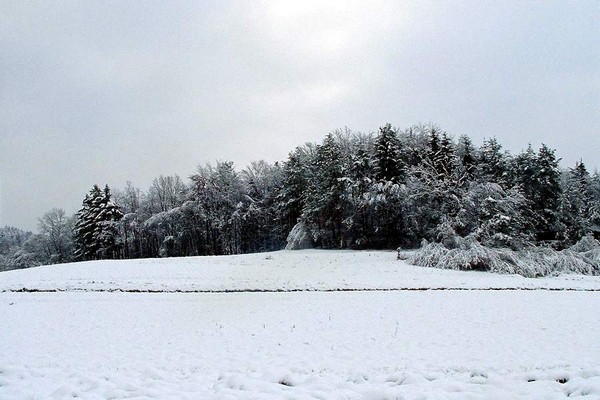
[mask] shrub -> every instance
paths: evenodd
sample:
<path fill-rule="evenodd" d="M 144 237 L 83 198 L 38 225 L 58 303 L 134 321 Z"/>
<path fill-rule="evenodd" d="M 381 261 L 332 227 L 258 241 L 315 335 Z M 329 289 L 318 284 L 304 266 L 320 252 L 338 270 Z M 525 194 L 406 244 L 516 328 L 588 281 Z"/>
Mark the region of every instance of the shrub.
<path fill-rule="evenodd" d="M 592 238 L 585 238 L 571 248 L 561 251 L 557 251 L 547 247 L 538 247 L 532 246 L 517 251 L 504 248 L 492 248 L 484 246 L 472 238 L 460 238 L 453 242 L 452 249 L 440 243 L 423 243 L 421 248 L 414 252 L 408 253 L 399 250 L 398 257 L 418 266 L 458 270 L 473 270 L 509 274 L 517 274 L 527 277 L 537 277 L 563 273 L 575 273 L 589 275 L 598 275 L 600 271 L 600 243 Z"/>

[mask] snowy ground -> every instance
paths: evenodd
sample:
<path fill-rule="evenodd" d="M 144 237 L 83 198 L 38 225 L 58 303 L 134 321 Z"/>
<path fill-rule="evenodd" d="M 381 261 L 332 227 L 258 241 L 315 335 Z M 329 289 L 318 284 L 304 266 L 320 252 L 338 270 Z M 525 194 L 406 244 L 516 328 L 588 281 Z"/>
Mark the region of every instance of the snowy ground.
<path fill-rule="evenodd" d="M 534 280 L 519 277 L 418 268 L 396 261 L 394 252 L 351 252 L 299 251 L 244 256 L 72 264 L 0 273 L 0 388 L 0 399 L 54 398 L 221 399 L 383 399 L 600 398 L 600 294 L 599 278 L 571 275 Z M 396 288 L 435 288 L 474 289 L 489 288 L 524 288 L 537 290 L 415 290 L 324 292 L 317 290 Z M 268 292 L 203 293 L 172 293 L 176 291 L 222 291 L 243 289 L 272 291 Z M 167 293 L 106 292 L 114 290 L 163 290 Z M 64 291 L 41 293 L 13 292 L 21 288 Z M 300 292 L 272 292 L 276 290 L 312 290 Z M 547 288 L 578 290 L 555 291 Z"/>
<path fill-rule="evenodd" d="M 5 272 L 0 275 L 0 291 L 14 290 L 107 291 L 113 290 L 146 291 L 281 291 L 314 290 L 398 289 L 476 289 L 495 288 L 600 290 L 600 277 L 564 274 L 557 277 L 527 278 L 516 275 L 500 275 L 481 272 L 444 270 L 412 266 L 397 260 L 395 252 L 311 250 L 297 251 L 284 251 L 235 256 L 201 257 L 107 261 L 66 264 Z"/>

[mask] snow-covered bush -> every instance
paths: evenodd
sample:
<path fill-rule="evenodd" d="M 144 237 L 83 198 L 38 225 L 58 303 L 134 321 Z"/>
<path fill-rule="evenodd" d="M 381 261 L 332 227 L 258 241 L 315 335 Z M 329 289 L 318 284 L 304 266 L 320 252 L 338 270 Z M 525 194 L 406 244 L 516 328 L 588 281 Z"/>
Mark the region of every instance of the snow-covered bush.
<path fill-rule="evenodd" d="M 313 248 L 314 246 L 312 235 L 308 227 L 302 222 L 298 222 L 293 228 L 287 237 L 287 241 L 286 250 L 295 250 Z"/>
<path fill-rule="evenodd" d="M 449 248 L 440 243 L 430 243 L 424 242 L 421 248 L 411 253 L 405 253 L 399 250 L 398 258 L 407 260 L 411 264 L 426 267 L 461 270 L 474 270 L 510 274 L 517 274 L 529 277 L 537 277 L 568 272 L 589 275 L 600 275 L 600 243 L 591 238 L 585 238 L 571 248 L 560 251 L 545 247 L 528 247 L 519 251 L 503 248 L 491 248 L 484 246 L 472 238 L 466 238 Z"/>
<path fill-rule="evenodd" d="M 420 266 L 446 269 L 465 270 L 472 270 L 513 273 L 509 257 L 501 257 L 501 253 L 496 249 L 492 249 L 484 246 L 473 240 L 464 240 L 459 245 L 453 248 L 449 248 L 440 243 L 423 243 L 422 247 L 410 255 L 402 255 L 399 257 L 405 257 L 409 263 Z"/>
<path fill-rule="evenodd" d="M 574 245 L 569 248 L 569 250 L 581 253 L 586 253 L 600 250 L 600 242 L 590 235 L 585 236 Z"/>
<path fill-rule="evenodd" d="M 590 236 L 585 236 L 578 242 L 567 250 L 578 253 L 583 257 L 587 259 L 597 267 L 595 268 L 600 268 L 600 242 L 592 237 L 594 236 L 588 235 Z"/>
<path fill-rule="evenodd" d="M 176 245 L 176 240 L 174 236 L 170 235 L 165 237 L 163 241 L 159 251 L 160 257 L 173 257 L 175 253 Z"/>

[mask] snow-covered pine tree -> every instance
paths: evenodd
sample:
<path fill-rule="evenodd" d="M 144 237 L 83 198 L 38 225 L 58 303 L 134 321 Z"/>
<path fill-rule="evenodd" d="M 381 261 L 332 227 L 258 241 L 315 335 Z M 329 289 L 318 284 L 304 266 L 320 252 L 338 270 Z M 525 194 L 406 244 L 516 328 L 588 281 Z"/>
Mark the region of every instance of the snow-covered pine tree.
<path fill-rule="evenodd" d="M 428 137 L 429 139 L 428 143 L 429 145 L 427 156 L 428 156 L 428 160 L 431 165 L 435 165 L 436 161 L 439 157 L 440 147 L 440 140 L 438 128 L 435 126 L 431 126 Z"/>
<path fill-rule="evenodd" d="M 96 222 L 99 228 L 99 233 L 98 237 L 99 245 L 99 258 L 104 259 L 112 259 L 119 258 L 122 246 L 118 221 L 120 221 L 123 215 L 119 208 L 112 200 L 112 195 L 109 186 L 105 185 L 99 206 Z"/>
<path fill-rule="evenodd" d="M 311 225 L 318 236 L 318 241 L 322 247 L 343 247 L 341 242 L 342 236 L 342 224 L 344 213 L 344 199 L 345 185 L 340 151 L 333 135 L 329 133 L 324 140 L 322 145 L 318 146 L 314 163 L 310 166 L 311 172 L 308 189 L 308 195 L 303 212 L 303 219 Z"/>
<path fill-rule="evenodd" d="M 431 241 L 438 241 L 441 227 L 447 232 L 446 228 L 441 226 L 442 223 L 453 225 L 456 217 L 461 209 L 461 200 L 464 195 L 464 190 L 457 176 L 456 170 L 449 178 L 440 173 L 429 163 L 425 163 L 413 169 L 412 179 L 407 182 L 406 191 L 406 203 L 404 207 L 406 211 L 405 218 L 408 222 L 407 229 L 417 245 L 422 238 Z"/>
<path fill-rule="evenodd" d="M 470 182 L 474 180 L 476 171 L 476 152 L 471 139 L 466 135 L 461 135 L 459 139 L 456 153 L 459 161 L 460 178 L 461 182 Z"/>
<path fill-rule="evenodd" d="M 536 187 L 530 183 L 534 182 L 535 177 L 538 173 L 537 156 L 530 144 L 527 149 L 516 156 L 512 160 L 511 166 L 509 174 L 512 185 L 518 185 L 521 191 L 526 198 L 532 201 L 534 200 Z"/>
<path fill-rule="evenodd" d="M 358 143 L 356 149 L 351 156 L 351 162 L 346 179 L 345 195 L 348 205 L 348 215 L 344 220 L 347 232 L 347 238 L 353 247 L 361 248 L 370 244 L 372 239 L 373 227 L 372 215 L 373 211 L 370 203 L 368 194 L 375 181 L 375 171 L 373 158 L 367 149 L 365 143 Z"/>
<path fill-rule="evenodd" d="M 531 198 L 528 199 L 532 202 L 532 208 L 536 216 L 536 237 L 538 241 L 553 240 L 557 239 L 562 228 L 559 225 L 558 214 L 561 195 L 561 189 L 560 180 L 561 174 L 558 164 L 559 160 L 555 155 L 555 150 L 551 149 L 543 143 L 538 152 L 536 159 L 536 170 L 532 181 L 528 183 L 532 190 Z"/>
<path fill-rule="evenodd" d="M 97 253 L 99 248 L 99 244 L 97 240 L 97 233 L 95 224 L 97 211 L 96 206 L 98 203 L 97 199 L 101 196 L 101 191 L 98 185 L 94 185 L 89 194 L 86 194 L 82 204 L 82 208 L 77 212 L 76 217 L 75 233 L 76 243 L 75 257 L 79 260 L 89 260 L 96 259 Z"/>
<path fill-rule="evenodd" d="M 531 243 L 533 238 L 532 215 L 530 208 L 530 203 L 521 192 L 518 186 L 505 191 L 498 183 L 480 183 L 472 187 L 468 194 L 466 203 L 469 204 L 470 214 L 477 226 L 475 233 L 477 238 L 483 245 L 491 247 L 504 247 L 516 250 L 520 249 Z"/>
<path fill-rule="evenodd" d="M 107 184 L 103 192 L 97 185 L 94 185 L 89 194 L 86 195 L 82 207 L 77 214 L 77 218 L 75 228 L 76 246 L 75 257 L 81 260 L 89 260 L 118 257 L 119 241 L 119 231 L 117 223 L 123 215 L 119 209 L 111 200 L 111 193 Z"/>
<path fill-rule="evenodd" d="M 434 159 L 434 167 L 439 175 L 440 179 L 447 180 L 454 178 L 454 174 L 457 163 L 457 159 L 453 143 L 445 131 L 442 135 L 439 145 L 439 150 L 436 157 Z"/>
<path fill-rule="evenodd" d="M 591 178 L 583 162 L 578 160 L 573 168 L 571 168 L 564 174 L 562 195 L 560 203 L 560 220 L 565 229 L 564 235 L 565 245 L 573 245 L 584 236 L 590 233 L 592 224 L 592 207 L 594 203 L 593 199 L 592 184 Z"/>
<path fill-rule="evenodd" d="M 590 181 L 591 195 L 592 198 L 589 212 L 590 214 L 591 227 L 595 235 L 600 239 L 600 173 L 596 170 L 592 176 Z"/>
<path fill-rule="evenodd" d="M 353 186 L 359 190 L 356 192 L 361 194 L 366 192 L 366 188 L 373 180 L 377 172 L 374 166 L 374 161 L 368 151 L 364 146 L 361 146 L 351 155 L 352 163 L 349 170 L 349 177 L 355 185 Z"/>
<path fill-rule="evenodd" d="M 429 142 L 427 156 L 420 165 L 416 166 L 411 169 L 410 177 L 407 183 L 407 200 L 404 206 L 406 210 L 405 220 L 406 230 L 412 237 L 412 241 L 417 243 L 422 239 L 437 241 L 440 237 L 440 229 L 444 230 L 445 234 L 450 231 L 446 228 L 453 224 L 460 209 L 460 203 L 464 190 L 457 158 L 455 148 L 450 137 L 446 133 L 442 133 L 433 125 L 428 132 Z"/>
<path fill-rule="evenodd" d="M 428 159 L 429 139 L 430 126 L 419 124 L 406 129 L 403 131 L 397 133 L 398 140 L 402 151 L 401 158 L 402 159 L 408 174 L 408 170 L 419 165 Z"/>
<path fill-rule="evenodd" d="M 494 138 L 485 140 L 479 150 L 478 165 L 478 176 L 480 182 L 492 182 L 500 184 L 503 188 L 507 188 L 509 184 L 507 177 L 507 156 L 501 152 L 502 147 L 498 141 Z"/>
<path fill-rule="evenodd" d="M 388 123 L 379 129 L 379 134 L 376 139 L 374 153 L 374 167 L 377 180 L 384 182 L 388 181 L 396 183 L 404 181 L 405 175 L 405 167 L 401 157 L 401 152 L 395 129 Z"/>
<path fill-rule="evenodd" d="M 288 159 L 284 164 L 282 170 L 282 185 L 278 192 L 276 200 L 277 220 L 282 227 L 283 232 L 289 233 L 296 224 L 301 216 L 307 198 L 308 178 L 308 173 L 307 168 L 310 163 L 310 158 L 309 153 L 306 148 L 298 147 L 288 155 Z"/>

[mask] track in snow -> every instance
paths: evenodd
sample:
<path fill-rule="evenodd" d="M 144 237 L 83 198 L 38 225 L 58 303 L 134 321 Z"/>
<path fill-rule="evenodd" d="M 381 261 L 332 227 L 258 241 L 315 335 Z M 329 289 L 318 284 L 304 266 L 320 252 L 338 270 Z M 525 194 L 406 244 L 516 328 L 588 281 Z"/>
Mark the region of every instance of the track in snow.
<path fill-rule="evenodd" d="M 236 289 L 214 290 L 194 290 L 178 289 L 174 290 L 142 289 L 123 289 L 119 288 L 113 289 L 89 289 L 81 288 L 59 289 L 46 289 L 26 288 L 3 290 L 0 293 L 58 293 L 79 292 L 102 293 L 200 293 L 281 293 L 304 292 L 392 292 L 415 291 L 553 291 L 562 292 L 566 291 L 571 292 L 600 292 L 600 289 L 592 288 L 565 288 L 523 287 L 499 287 L 479 288 L 457 287 L 444 287 L 434 288 L 424 287 L 421 288 L 409 287 L 403 288 L 346 288 L 324 289 L 308 289 L 304 288 L 288 289 Z"/>

